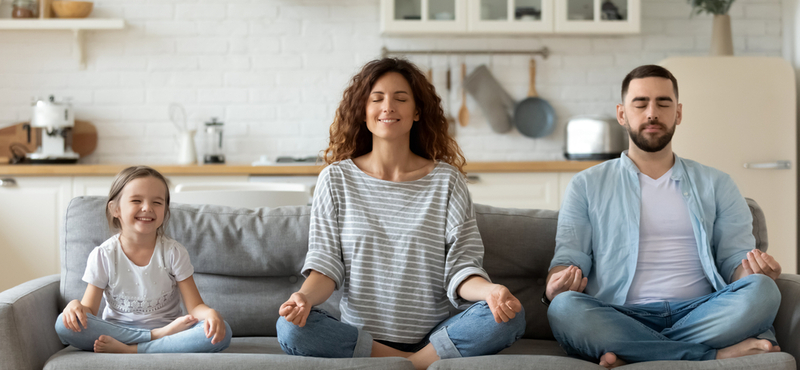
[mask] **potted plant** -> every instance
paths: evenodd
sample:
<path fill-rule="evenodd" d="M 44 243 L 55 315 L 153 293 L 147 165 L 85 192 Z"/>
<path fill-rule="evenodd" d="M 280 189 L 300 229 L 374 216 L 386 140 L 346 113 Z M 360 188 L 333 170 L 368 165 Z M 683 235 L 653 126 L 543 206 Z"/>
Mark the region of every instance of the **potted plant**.
<path fill-rule="evenodd" d="M 687 0 L 692 7 L 692 14 L 710 13 L 714 15 L 713 22 L 712 35 L 710 55 L 724 55 L 733 56 L 732 34 L 731 29 L 730 16 L 727 14 L 732 4 L 736 0 Z"/>

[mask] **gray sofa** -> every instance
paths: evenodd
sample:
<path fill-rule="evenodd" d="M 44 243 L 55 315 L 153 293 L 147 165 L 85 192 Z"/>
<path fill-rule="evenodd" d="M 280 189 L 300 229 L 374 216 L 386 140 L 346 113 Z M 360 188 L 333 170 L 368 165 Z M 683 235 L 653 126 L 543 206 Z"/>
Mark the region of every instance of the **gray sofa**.
<path fill-rule="evenodd" d="M 331 359 L 294 357 L 283 354 L 275 338 L 275 324 L 279 305 L 301 285 L 303 278 L 299 274 L 307 248 L 309 207 L 288 207 L 252 210 L 213 206 L 174 205 L 167 233 L 185 245 L 190 252 L 197 284 L 205 301 L 222 313 L 232 328 L 234 338 L 228 350 L 217 354 L 164 354 L 140 355 L 96 354 L 62 346 L 55 332 L 54 321 L 68 300 L 80 298 L 86 286 L 81 280 L 88 253 L 109 236 L 103 212 L 104 197 L 80 197 L 72 200 L 68 208 L 61 243 L 62 273 L 27 282 L 0 294 L 0 369 L 193 369 L 345 369 L 413 369 L 410 362 L 401 358 Z M 431 369 L 600 369 L 598 365 L 566 356 L 554 340 L 547 321 L 546 308 L 540 302 L 549 263 L 553 254 L 557 215 L 555 211 L 507 209 L 476 205 L 478 223 L 485 245 L 485 268 L 495 282 L 505 284 L 522 301 L 526 311 L 527 328 L 524 338 L 498 355 L 437 361 Z M 796 369 L 795 356 L 800 355 L 800 276 L 784 274 L 777 282 L 783 296 L 775 327 L 783 352 L 716 361 L 696 362 L 653 362 L 628 365 L 623 369 Z M 762 250 L 767 244 L 763 214 L 754 202 L 750 202 L 754 216 L 754 233 Z M 337 292 L 323 307 L 329 311 L 339 313 L 336 304 L 341 294 Z"/>

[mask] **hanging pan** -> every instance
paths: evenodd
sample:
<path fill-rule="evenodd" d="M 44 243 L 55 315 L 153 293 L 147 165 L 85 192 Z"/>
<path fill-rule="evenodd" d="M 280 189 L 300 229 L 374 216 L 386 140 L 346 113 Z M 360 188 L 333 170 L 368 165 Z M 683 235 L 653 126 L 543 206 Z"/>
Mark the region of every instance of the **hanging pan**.
<path fill-rule="evenodd" d="M 538 138 L 546 136 L 553 132 L 555 125 L 555 116 L 554 109 L 546 100 L 539 98 L 535 88 L 536 64 L 535 60 L 531 58 L 530 65 L 530 84 L 528 97 L 517 104 L 515 108 L 513 120 L 516 127 L 523 135 L 533 138 Z"/>

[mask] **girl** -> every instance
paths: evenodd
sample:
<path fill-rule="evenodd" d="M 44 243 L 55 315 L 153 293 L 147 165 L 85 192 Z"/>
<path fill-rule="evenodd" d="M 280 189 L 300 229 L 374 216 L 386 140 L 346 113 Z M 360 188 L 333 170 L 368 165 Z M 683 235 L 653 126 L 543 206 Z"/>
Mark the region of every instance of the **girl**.
<path fill-rule="evenodd" d="M 83 280 L 88 284 L 82 300 L 71 300 L 57 320 L 55 327 L 62 342 L 87 351 L 118 353 L 215 352 L 227 349 L 231 339 L 231 329 L 218 312 L 204 304 L 193 279 L 193 269 L 186 249 L 179 243 L 163 235 L 163 230 L 169 217 L 169 192 L 166 179 L 154 169 L 144 166 L 124 168 L 112 183 L 105 214 L 112 229 L 119 229 L 119 233 L 94 249 L 89 256 Z M 101 319 L 96 317 L 103 296 L 107 302 Z M 181 316 L 180 297 L 190 315 Z"/>
<path fill-rule="evenodd" d="M 462 168 L 465 161 L 454 139 L 447 135 L 448 125 L 433 87 L 415 65 L 403 60 L 386 58 L 368 63 L 352 80 L 336 113 L 325 158 L 329 165 L 319 177 L 312 206 L 308 253 L 302 272 L 307 278 L 299 291 L 291 295 L 278 311 L 286 319 L 277 321 L 278 340 L 285 352 L 296 355 L 330 357 L 402 356 L 410 359 L 417 368 L 425 368 L 437 359 L 493 354 L 510 345 L 523 334 L 525 322 L 521 304 L 505 286 L 492 284 L 482 267 L 483 247 Z M 340 305 L 341 322 L 314 306 L 325 302 L 335 289 L 345 289 Z M 450 304 L 467 310 L 448 319 Z"/>

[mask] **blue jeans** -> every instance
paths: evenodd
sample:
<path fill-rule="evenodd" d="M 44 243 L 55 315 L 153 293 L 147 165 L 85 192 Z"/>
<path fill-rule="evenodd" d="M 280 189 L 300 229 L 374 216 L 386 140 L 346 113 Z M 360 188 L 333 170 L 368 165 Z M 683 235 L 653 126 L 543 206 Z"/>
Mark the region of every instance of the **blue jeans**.
<path fill-rule="evenodd" d="M 525 317 L 524 310 L 516 314 L 515 318 L 505 323 L 496 323 L 486 302 L 482 301 L 472 305 L 466 310 L 441 322 L 421 342 L 410 344 L 379 342 L 402 351 L 415 352 L 431 342 L 440 359 L 476 356 L 494 354 L 511 345 L 523 335 L 525 328 Z M 372 335 L 358 328 L 341 322 L 323 310 L 312 308 L 305 326 L 301 328 L 287 321 L 283 318 L 279 318 L 276 324 L 278 340 L 285 353 L 292 355 L 333 358 L 370 357 L 372 349 Z"/>
<path fill-rule="evenodd" d="M 631 306 L 610 305 L 586 294 L 571 291 L 559 294 L 553 300 L 548 310 L 548 318 L 555 337 L 567 354 L 596 362 L 605 352 L 612 352 L 628 363 L 659 360 L 708 360 L 715 359 L 717 351 L 752 337 L 767 339 L 777 345 L 772 326 L 780 304 L 781 294 L 772 278 L 759 274 L 747 276 L 716 292 L 691 300 L 675 302 L 660 302 Z"/>
<path fill-rule="evenodd" d="M 217 344 L 211 344 L 211 338 L 206 338 L 203 327 L 203 321 L 184 331 L 151 341 L 150 330 L 128 327 L 100 319 L 93 315 L 87 314 L 88 321 L 87 328 L 82 328 L 80 332 L 76 332 L 64 327 L 63 313 L 58 316 L 55 326 L 56 332 L 63 343 L 87 351 L 93 351 L 95 341 L 102 335 L 107 335 L 125 344 L 137 344 L 138 353 L 209 353 L 222 351 L 228 347 L 231 341 L 232 332 L 230 326 L 225 321 L 226 333 L 225 338 Z"/>

